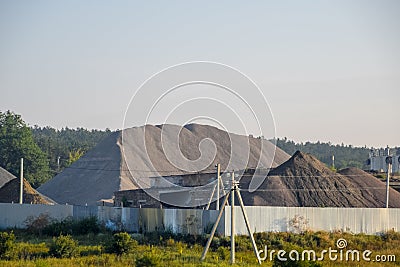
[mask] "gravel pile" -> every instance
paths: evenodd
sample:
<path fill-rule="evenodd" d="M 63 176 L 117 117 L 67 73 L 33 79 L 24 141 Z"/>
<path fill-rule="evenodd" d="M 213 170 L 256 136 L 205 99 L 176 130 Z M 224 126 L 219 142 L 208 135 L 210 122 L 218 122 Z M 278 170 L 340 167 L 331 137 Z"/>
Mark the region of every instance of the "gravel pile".
<path fill-rule="evenodd" d="M 0 189 L 0 203 L 19 203 L 20 189 L 20 178 L 14 178 L 3 185 Z M 32 188 L 28 181 L 24 179 L 23 190 L 23 203 L 32 204 L 56 204 L 52 200 L 42 195 Z"/>
<path fill-rule="evenodd" d="M 222 170 L 237 170 L 247 168 L 277 166 L 287 160 L 290 156 L 267 140 L 229 133 L 212 126 L 195 124 L 191 124 L 183 127 L 175 125 L 149 125 L 131 128 L 113 133 L 72 165 L 61 173 L 40 187 L 38 191 L 50 197 L 59 203 L 95 205 L 99 200 L 111 198 L 116 191 L 153 187 L 154 176 L 166 176 L 196 173 L 198 170 L 208 172 L 215 169 L 215 163 L 221 163 Z M 197 161 L 200 157 L 205 160 Z"/>
<path fill-rule="evenodd" d="M 386 191 L 385 184 L 373 176 L 361 170 L 354 168 L 345 169 L 338 172 L 333 172 L 324 164 L 311 155 L 297 151 L 290 159 L 270 172 L 267 178 L 257 192 L 252 193 L 246 192 L 242 193 L 247 205 L 287 206 L 314 207 L 362 207 L 377 208 L 385 206 L 386 196 Z M 389 206 L 399 208 L 400 206 L 400 193 L 390 188 L 390 197 Z"/>
<path fill-rule="evenodd" d="M 10 173 L 6 170 L 0 167 L 0 188 L 6 183 L 15 178 L 16 178 L 15 176 Z"/>

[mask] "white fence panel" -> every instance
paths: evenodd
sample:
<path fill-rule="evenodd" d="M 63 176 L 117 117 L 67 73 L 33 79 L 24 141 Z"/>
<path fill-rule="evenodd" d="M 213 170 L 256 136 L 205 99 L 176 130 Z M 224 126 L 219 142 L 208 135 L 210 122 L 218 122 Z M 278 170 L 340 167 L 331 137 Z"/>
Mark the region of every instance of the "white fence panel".
<path fill-rule="evenodd" d="M 97 216 L 100 222 L 113 224 L 118 229 L 134 232 L 145 232 L 171 230 L 176 233 L 202 234 L 206 228 L 210 230 L 218 215 L 218 211 L 212 210 L 179 209 L 127 208 L 102 206 L 94 207 L 74 207 L 70 205 L 44 205 L 0 203 L 0 228 L 25 227 L 25 222 L 28 216 L 37 216 L 44 213 L 57 220 L 61 220 L 71 216 L 75 218 L 83 218 L 87 216 Z M 377 234 L 389 230 L 400 231 L 400 209 L 370 208 L 328 208 L 306 207 L 280 207 L 250 206 L 246 208 L 252 231 L 257 232 L 271 231 L 276 232 L 297 230 L 302 227 L 315 231 L 321 230 L 328 231 L 338 230 L 355 233 Z M 230 207 L 226 207 L 220 223 L 217 232 L 223 235 L 230 235 Z M 236 223 L 235 230 L 237 234 L 248 234 L 240 207 L 235 207 Z M 295 217 L 299 219 L 299 228 L 295 228 L 289 221 Z"/>
<path fill-rule="evenodd" d="M 31 204 L 18 204 L 4 203 L 0 203 L 0 229 L 9 228 L 24 228 L 26 219 L 30 216 L 38 217 L 41 214 L 48 214 L 52 218 L 59 220 L 72 216 L 73 216 L 73 206 L 69 205 L 53 205 Z"/>
<path fill-rule="evenodd" d="M 375 234 L 390 230 L 400 231 L 400 209 L 370 208 L 329 208 L 307 207 L 276 207 L 254 206 L 245 207 L 250 223 L 253 232 L 274 231 L 272 232 L 291 231 L 298 230 L 289 222 L 296 217 L 300 220 L 300 226 L 315 231 L 321 230 L 328 231 L 337 231 L 337 230 L 355 233 Z M 235 207 L 235 215 L 236 233 L 241 234 L 247 234 L 247 231 L 242 213 L 239 207 Z M 225 207 L 225 221 L 224 225 L 225 229 L 221 229 L 223 234 L 230 235 L 231 207 Z"/>

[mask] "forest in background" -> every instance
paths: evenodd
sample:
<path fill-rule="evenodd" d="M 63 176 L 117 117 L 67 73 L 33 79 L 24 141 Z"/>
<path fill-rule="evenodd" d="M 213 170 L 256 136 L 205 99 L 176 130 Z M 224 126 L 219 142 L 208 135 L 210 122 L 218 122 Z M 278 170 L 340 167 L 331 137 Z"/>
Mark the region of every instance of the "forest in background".
<path fill-rule="evenodd" d="M 366 162 L 369 156 L 369 153 L 372 148 L 362 147 L 353 147 L 352 145 L 348 145 L 340 144 L 342 145 L 320 142 L 321 141 L 314 142 L 296 143 L 286 138 L 281 139 L 280 138 L 272 140 L 277 146 L 286 152 L 291 155 L 298 150 L 307 153 L 311 154 L 330 167 L 332 167 L 333 163 L 332 156 L 334 156 L 334 164 L 336 169 L 341 169 L 349 167 L 356 167 L 362 169 L 366 169 Z"/>
<path fill-rule="evenodd" d="M 51 173 L 54 175 L 60 172 L 82 156 L 88 151 L 94 147 L 104 138 L 108 136 L 111 132 L 109 129 L 103 130 L 90 130 L 83 128 L 72 129 L 67 127 L 59 130 L 51 127 L 41 127 L 35 126 L 31 128 L 34 139 L 36 143 L 47 156 Z"/>
<path fill-rule="evenodd" d="M 0 112 L 0 166 L 17 176 L 19 175 L 19 162 L 21 157 L 24 157 L 26 166 L 27 166 L 25 176 L 32 185 L 36 188 L 51 178 L 78 159 L 111 133 L 110 129 L 102 130 L 90 130 L 83 128 L 72 129 L 67 127 L 61 129 L 57 129 L 50 127 L 29 126 L 22 120 L 21 116 L 10 111 L 4 112 Z M 337 145 L 329 143 L 314 142 L 296 143 L 286 138 L 278 138 L 271 141 L 290 155 L 299 150 L 313 155 L 330 167 L 332 166 L 332 155 L 335 155 L 335 168 L 338 169 L 349 167 L 365 168 L 368 157 L 368 153 L 371 148 L 363 147 L 354 147 L 350 145 Z"/>

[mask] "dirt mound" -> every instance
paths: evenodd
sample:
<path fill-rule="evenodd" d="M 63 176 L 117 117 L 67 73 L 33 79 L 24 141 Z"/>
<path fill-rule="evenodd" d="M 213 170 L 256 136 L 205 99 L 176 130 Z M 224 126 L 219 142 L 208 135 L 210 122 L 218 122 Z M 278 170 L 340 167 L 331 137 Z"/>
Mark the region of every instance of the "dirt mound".
<path fill-rule="evenodd" d="M 50 197 L 59 203 L 83 204 L 95 205 L 99 199 L 111 199 L 115 191 L 153 187 L 155 176 L 168 176 L 195 173 L 199 170 L 210 172 L 215 170 L 215 164 L 220 163 L 222 169 L 237 170 L 256 167 L 259 163 L 261 167 L 277 166 L 288 159 L 290 156 L 267 140 L 229 133 L 212 126 L 196 124 L 191 124 L 184 127 L 176 125 L 148 125 L 140 127 L 135 127 L 113 133 L 63 172 L 38 188 L 38 191 Z M 204 156 L 207 161 L 207 165 L 200 168 L 197 159 Z"/>
<path fill-rule="evenodd" d="M 15 176 L 10 173 L 6 170 L 0 167 L 0 188 L 6 183 L 15 178 L 16 178 Z"/>
<path fill-rule="evenodd" d="M 0 203 L 19 203 L 20 187 L 20 178 L 14 178 L 3 185 L 0 189 Z M 42 195 L 32 188 L 30 184 L 24 178 L 23 191 L 23 203 L 32 204 L 56 204 L 52 200 Z"/>
<path fill-rule="evenodd" d="M 244 192 L 243 196 L 247 205 L 289 206 L 318 207 L 385 207 L 385 184 L 374 177 L 360 170 L 353 168 L 344 170 L 337 173 L 333 172 L 321 162 L 311 155 L 297 151 L 289 160 L 270 172 L 267 178 L 255 193 Z M 390 207 L 400 207 L 400 193 L 392 189 L 390 190 Z"/>
<path fill-rule="evenodd" d="M 371 200 L 372 201 L 376 200 L 378 207 L 382 207 L 385 205 L 386 197 L 386 184 L 377 178 L 370 174 L 364 171 L 357 168 L 347 168 L 337 172 L 347 177 L 349 181 L 351 181 L 355 187 L 367 189 L 369 190 L 363 190 L 363 197 Z M 400 198 L 400 193 L 394 189 L 390 187 L 389 196 L 389 207 L 395 207 L 399 208 Z"/>

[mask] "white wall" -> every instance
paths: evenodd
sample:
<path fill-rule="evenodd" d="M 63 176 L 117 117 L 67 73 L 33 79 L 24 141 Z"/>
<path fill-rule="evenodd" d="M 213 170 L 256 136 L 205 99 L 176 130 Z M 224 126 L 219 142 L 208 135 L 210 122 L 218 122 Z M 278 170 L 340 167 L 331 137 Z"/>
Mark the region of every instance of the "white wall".
<path fill-rule="evenodd" d="M 4 203 L 0 203 L 0 227 L 1 229 L 14 227 L 19 228 L 24 228 L 27 217 L 32 216 L 36 217 L 42 213 L 46 213 L 52 218 L 59 220 L 72 216 L 73 216 L 73 205 L 53 205 L 31 204 L 18 204 Z"/>
<path fill-rule="evenodd" d="M 41 205 L 0 203 L 0 228 L 25 227 L 25 221 L 28 216 L 37 216 L 42 213 L 46 213 L 54 219 L 61 220 L 71 216 L 82 219 L 85 213 L 89 216 L 96 215 L 101 222 L 112 221 L 117 226 L 124 230 L 132 232 L 138 232 L 140 227 L 142 231 L 151 231 L 167 229 L 180 233 L 202 234 L 205 228 L 212 226 L 218 215 L 217 210 L 164 209 L 105 207 L 104 206 L 83 208 L 91 211 L 84 212 L 79 208 L 68 205 Z M 374 234 L 393 229 L 400 232 L 400 209 L 370 208 L 325 208 L 303 207 L 278 207 L 255 206 L 246 208 L 250 223 L 253 232 L 276 231 L 289 231 L 293 230 L 288 222 L 296 216 L 303 216 L 305 226 L 312 231 L 323 230 L 328 231 L 341 230 L 354 233 Z M 217 232 L 224 235 L 230 235 L 230 207 L 226 207 L 220 223 Z M 236 206 L 235 210 L 236 218 L 236 234 L 247 234 L 246 228 L 240 207 Z"/>
<path fill-rule="evenodd" d="M 370 208 L 334 208 L 300 207 L 276 207 L 255 206 L 246 208 L 252 230 L 253 232 L 276 231 L 278 232 L 294 230 L 288 222 L 296 216 L 302 216 L 304 219 L 304 223 L 307 228 L 314 231 L 322 230 L 327 231 L 342 230 L 347 232 L 358 233 L 374 234 L 393 229 L 396 231 L 400 231 L 400 209 Z M 235 215 L 236 233 L 241 234 L 247 234 L 247 230 L 244 221 L 240 207 L 235 207 Z M 226 207 L 225 212 L 225 228 L 222 232 L 226 235 L 230 235 L 230 225 L 231 215 L 230 207 Z"/>

